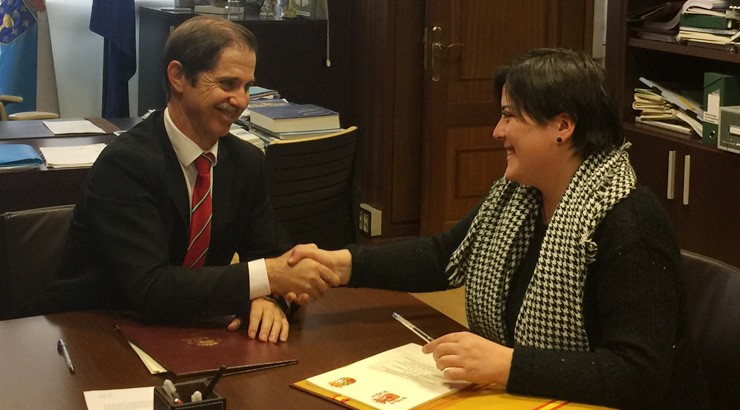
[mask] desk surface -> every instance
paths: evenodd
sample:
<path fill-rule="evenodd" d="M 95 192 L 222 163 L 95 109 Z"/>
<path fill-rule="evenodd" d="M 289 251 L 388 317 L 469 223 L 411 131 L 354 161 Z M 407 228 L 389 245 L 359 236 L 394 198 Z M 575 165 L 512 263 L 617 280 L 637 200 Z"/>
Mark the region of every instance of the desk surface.
<path fill-rule="evenodd" d="M 83 181 L 90 167 L 75 168 L 49 169 L 43 166 L 38 169 L 25 170 L 14 172 L 0 172 L 0 213 L 10 211 L 76 203 Z M 112 131 L 129 129 L 138 122 L 139 118 L 104 119 L 90 119 L 110 134 L 102 135 L 76 135 L 56 136 L 43 124 L 43 120 L 13 121 L 0 121 L 0 144 L 29 144 L 37 150 L 43 146 L 70 146 L 87 145 L 95 143 L 110 143 L 115 137 Z"/>
<path fill-rule="evenodd" d="M 295 365 L 225 376 L 215 389 L 226 398 L 230 409 L 338 409 L 337 405 L 292 388 L 289 384 L 409 342 L 420 342 L 419 338 L 391 318 L 391 312 L 397 311 L 434 337 L 454 331 L 465 330 L 462 326 L 406 293 L 358 289 L 332 289 L 321 299 L 301 309 L 291 321 L 289 343 L 299 362 Z M 102 312 L 72 312 L 0 322 L 0 345 L 2 349 L 2 370 L 0 374 L 0 397 L 4 398 L 2 408 L 23 409 L 85 409 L 83 391 L 162 385 L 165 375 L 150 375 L 135 353 L 114 329 L 115 314 Z M 76 371 L 73 375 L 69 372 L 62 357 L 57 353 L 55 343 L 60 336 L 67 342 Z"/>
<path fill-rule="evenodd" d="M 44 139 L 50 141 L 60 140 L 62 141 L 70 139 L 80 138 L 83 136 L 69 135 L 56 136 L 48 129 L 44 123 L 45 120 L 27 120 L 25 121 L 0 121 L 0 143 L 17 143 L 18 140 L 23 140 Z M 107 134 L 111 134 L 115 131 L 129 129 L 141 120 L 137 117 L 129 118 L 116 118 L 112 119 L 92 118 L 87 119 L 102 128 Z M 62 121 L 71 119 L 59 119 L 51 121 Z M 84 137 L 90 137 L 89 135 Z"/>

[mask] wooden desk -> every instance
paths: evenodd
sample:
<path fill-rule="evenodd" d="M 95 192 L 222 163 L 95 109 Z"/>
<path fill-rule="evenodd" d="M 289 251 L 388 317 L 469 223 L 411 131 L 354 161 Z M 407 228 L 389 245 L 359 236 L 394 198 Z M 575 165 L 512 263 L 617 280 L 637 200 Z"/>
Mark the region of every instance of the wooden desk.
<path fill-rule="evenodd" d="M 420 339 L 391 318 L 391 312 L 397 311 L 434 337 L 454 331 L 465 330 L 462 326 L 406 293 L 358 289 L 332 289 L 324 298 L 305 307 L 291 320 L 289 343 L 299 359 L 296 365 L 225 376 L 215 389 L 226 397 L 229 409 L 339 409 L 337 405 L 292 388 L 289 384 L 409 342 L 419 343 Z M 3 399 L 2 408 L 23 409 L 85 409 L 83 391 L 161 385 L 165 375 L 150 375 L 135 353 L 113 328 L 116 315 L 103 312 L 74 312 L 5 321 L 0 322 L 0 345 L 2 349 L 2 371 L 0 375 L 0 395 Z M 74 374 L 69 373 L 63 358 L 56 352 L 56 340 L 61 337 L 67 342 L 76 370 Z"/>
<path fill-rule="evenodd" d="M 49 169 L 44 166 L 38 169 L 0 173 L 0 213 L 10 211 L 76 203 L 81 187 L 89 168 Z M 37 150 L 42 146 L 69 146 L 84 145 L 96 143 L 110 143 L 116 136 L 112 134 L 89 136 L 56 136 L 44 125 L 42 120 L 30 120 L 28 121 L 0 121 L 0 144 L 27 144 L 32 146 Z M 107 119 L 107 129 L 128 129 L 138 122 L 138 118 Z M 93 118 L 93 122 L 99 121 Z"/>

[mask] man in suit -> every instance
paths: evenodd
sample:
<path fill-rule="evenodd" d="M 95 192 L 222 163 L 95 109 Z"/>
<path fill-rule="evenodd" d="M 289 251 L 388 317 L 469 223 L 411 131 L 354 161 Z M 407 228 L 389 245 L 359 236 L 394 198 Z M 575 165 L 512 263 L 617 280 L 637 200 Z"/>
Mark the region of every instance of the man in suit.
<path fill-rule="evenodd" d="M 247 106 L 256 63 L 256 38 L 245 28 L 221 18 L 196 17 L 186 21 L 171 34 L 164 51 L 165 81 L 168 100 L 166 109 L 155 112 L 128 132 L 121 135 L 103 151 L 91 170 L 75 210 L 58 280 L 36 309 L 44 311 L 113 307 L 133 309 L 146 321 L 176 322 L 210 314 L 236 314 L 237 318 L 228 326 L 233 331 L 241 325 L 241 317 L 249 316 L 249 336 L 274 341 L 287 339 L 288 325 L 285 315 L 271 295 L 302 303 L 321 296 L 327 288 L 338 284 L 339 278 L 329 269 L 314 261 L 289 267 L 286 262 L 291 243 L 270 205 L 265 186 L 264 156 L 257 148 L 229 134 L 229 128 Z M 210 209 L 201 230 L 191 218 L 190 207 L 198 208 L 201 200 L 193 197 L 200 183 L 210 182 Z M 199 234 L 206 232 L 204 250 L 193 253 Z M 205 171 L 198 169 L 196 163 L 203 153 L 209 157 Z M 243 263 L 229 264 L 236 251 Z"/>

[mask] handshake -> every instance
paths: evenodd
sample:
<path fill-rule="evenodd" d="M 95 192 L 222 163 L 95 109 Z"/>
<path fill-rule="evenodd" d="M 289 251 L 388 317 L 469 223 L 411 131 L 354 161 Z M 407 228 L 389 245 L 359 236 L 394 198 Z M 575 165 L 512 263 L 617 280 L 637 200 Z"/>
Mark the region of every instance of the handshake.
<path fill-rule="evenodd" d="M 265 259 L 268 277 L 272 294 L 282 296 L 286 301 L 301 304 L 305 304 L 322 296 L 329 288 L 345 285 L 350 281 L 352 256 L 347 249 L 332 251 L 321 250 L 315 244 L 304 244 L 296 246 L 279 257 Z"/>

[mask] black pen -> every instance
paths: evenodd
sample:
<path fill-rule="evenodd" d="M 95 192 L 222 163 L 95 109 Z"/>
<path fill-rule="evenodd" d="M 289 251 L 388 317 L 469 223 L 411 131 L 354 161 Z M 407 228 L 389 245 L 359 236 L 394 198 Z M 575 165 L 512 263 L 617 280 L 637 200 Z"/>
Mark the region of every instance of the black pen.
<path fill-rule="evenodd" d="M 66 343 L 60 338 L 57 342 L 57 349 L 58 353 L 63 355 L 65 359 L 68 368 L 69 368 L 70 372 L 74 373 L 75 369 L 68 351 Z"/>
<path fill-rule="evenodd" d="M 202 394 L 203 400 L 206 400 L 212 392 L 216 384 L 221 377 L 225 372 L 228 366 L 221 365 L 217 372 L 211 379 L 209 383 L 206 388 Z"/>

